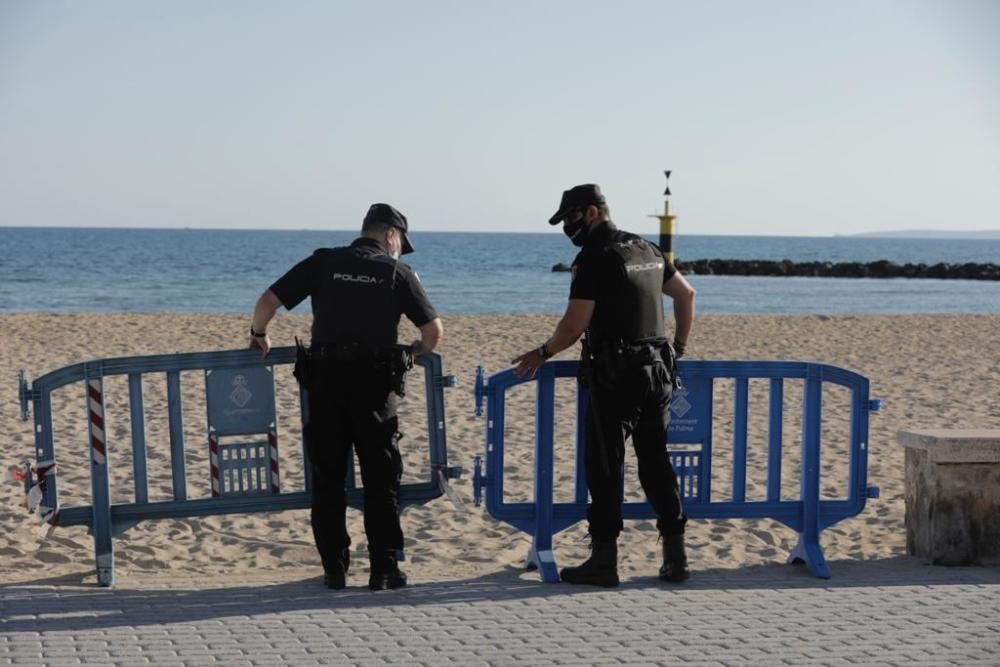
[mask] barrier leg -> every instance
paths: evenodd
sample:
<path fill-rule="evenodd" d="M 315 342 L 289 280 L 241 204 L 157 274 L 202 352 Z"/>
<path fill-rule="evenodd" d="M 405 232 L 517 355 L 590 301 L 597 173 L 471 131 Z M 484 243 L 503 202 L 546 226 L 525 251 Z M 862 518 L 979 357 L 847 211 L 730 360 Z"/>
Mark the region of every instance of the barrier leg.
<path fill-rule="evenodd" d="M 797 545 L 788 558 L 789 563 L 805 563 L 814 576 L 825 579 L 831 578 L 831 574 L 819 543 L 819 505 L 821 414 L 822 397 L 821 380 L 817 371 L 810 370 L 805 385 L 803 432 L 803 455 L 800 484 L 803 513 L 802 531 Z"/>
<path fill-rule="evenodd" d="M 806 537 L 805 533 L 801 533 L 797 544 L 788 558 L 787 562 L 794 564 L 806 564 L 811 573 L 818 578 L 827 579 L 831 578 L 831 573 L 822 550 L 817 539 L 811 539 Z"/>
<path fill-rule="evenodd" d="M 526 564 L 529 569 L 537 567 L 544 582 L 551 583 L 560 581 L 552 547 L 553 523 L 553 470 L 554 410 L 554 373 L 551 367 L 547 368 L 543 366 L 539 371 L 536 404 L 536 428 L 535 505 L 536 515 L 532 546 Z"/>
<path fill-rule="evenodd" d="M 94 378 L 86 382 L 91 460 L 91 468 L 93 520 L 92 527 L 95 546 L 97 580 L 100 586 L 108 587 L 114 584 L 114 561 L 112 543 L 112 527 L 110 505 L 110 492 L 108 471 L 104 403 L 102 378 Z"/>

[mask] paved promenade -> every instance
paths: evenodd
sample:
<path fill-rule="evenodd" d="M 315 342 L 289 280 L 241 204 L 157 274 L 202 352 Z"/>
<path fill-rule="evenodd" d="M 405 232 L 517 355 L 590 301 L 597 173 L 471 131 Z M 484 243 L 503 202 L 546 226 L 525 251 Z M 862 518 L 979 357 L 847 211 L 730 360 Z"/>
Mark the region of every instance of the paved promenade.
<path fill-rule="evenodd" d="M 834 580 L 813 580 L 803 568 L 783 565 L 699 573 L 685 586 L 665 586 L 653 579 L 631 579 L 615 590 L 582 589 L 561 584 L 545 585 L 511 570 L 468 581 L 421 582 L 403 591 L 372 593 L 362 587 L 367 579 L 358 571 L 346 591 L 327 591 L 311 573 L 276 572 L 225 584 L 177 579 L 155 581 L 144 575 L 123 576 L 115 589 L 97 589 L 90 575 L 0 585 L 0 664 L 225 665 L 326 664 L 603 664 L 802 665 L 811 664 L 1000 665 L 1000 569 L 924 567 L 908 557 L 882 561 L 832 563 Z"/>

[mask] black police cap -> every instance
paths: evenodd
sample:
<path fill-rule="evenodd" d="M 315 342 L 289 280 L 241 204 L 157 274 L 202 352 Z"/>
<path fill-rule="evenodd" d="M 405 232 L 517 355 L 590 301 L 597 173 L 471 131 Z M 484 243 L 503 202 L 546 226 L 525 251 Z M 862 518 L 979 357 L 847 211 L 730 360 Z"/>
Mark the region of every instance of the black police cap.
<path fill-rule="evenodd" d="M 363 224 L 374 223 L 381 223 L 400 229 L 403 239 L 401 254 L 407 254 L 414 252 L 413 246 L 408 236 L 408 223 L 406 218 L 403 214 L 393 207 L 384 203 L 376 203 L 371 205 L 364 219 Z"/>
<path fill-rule="evenodd" d="M 606 200 L 598 185 L 594 184 L 581 184 L 563 192 L 558 211 L 549 219 L 549 224 L 554 225 L 559 223 L 574 209 L 591 205 L 599 206 L 606 205 Z"/>

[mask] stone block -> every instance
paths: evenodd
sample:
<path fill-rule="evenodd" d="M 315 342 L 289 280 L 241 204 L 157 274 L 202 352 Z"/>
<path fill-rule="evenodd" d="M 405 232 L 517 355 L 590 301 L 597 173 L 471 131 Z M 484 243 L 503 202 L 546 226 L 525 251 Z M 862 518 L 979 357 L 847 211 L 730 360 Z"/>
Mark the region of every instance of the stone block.
<path fill-rule="evenodd" d="M 907 552 L 937 565 L 1000 565 L 1000 431 L 978 430 L 944 430 L 900 431 L 896 438 L 905 449 L 905 489 Z"/>

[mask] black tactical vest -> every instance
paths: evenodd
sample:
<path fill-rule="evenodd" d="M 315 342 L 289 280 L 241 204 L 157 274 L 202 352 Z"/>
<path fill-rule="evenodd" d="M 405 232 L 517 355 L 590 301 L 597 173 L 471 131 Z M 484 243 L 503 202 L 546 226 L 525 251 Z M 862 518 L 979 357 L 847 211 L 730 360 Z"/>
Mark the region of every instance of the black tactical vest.
<path fill-rule="evenodd" d="M 603 248 L 598 294 L 589 333 L 591 347 L 596 353 L 608 345 L 626 344 L 664 338 L 662 294 L 665 260 L 655 246 L 636 235 L 617 230 Z"/>
<path fill-rule="evenodd" d="M 398 262 L 383 251 L 367 246 L 338 247 L 319 251 L 322 266 L 316 287 L 312 293 L 313 322 L 312 339 L 314 344 L 327 344 L 356 341 L 376 349 L 391 347 L 397 343 L 400 313 L 395 300 L 394 287 Z"/>

